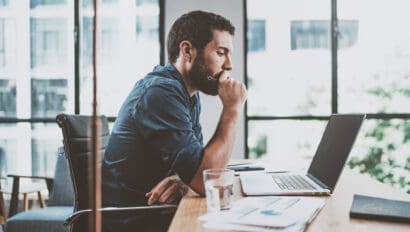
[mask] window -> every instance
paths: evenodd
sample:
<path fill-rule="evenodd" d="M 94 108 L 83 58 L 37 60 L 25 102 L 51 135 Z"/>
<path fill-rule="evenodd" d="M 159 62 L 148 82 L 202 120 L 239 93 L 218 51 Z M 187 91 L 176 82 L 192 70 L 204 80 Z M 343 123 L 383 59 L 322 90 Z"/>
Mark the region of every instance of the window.
<path fill-rule="evenodd" d="M 330 9 L 329 2 L 325 0 L 316 0 L 308 4 L 304 1 L 292 1 L 280 6 L 280 1 L 272 1 L 273 8 L 266 9 L 267 0 L 247 1 L 248 20 L 263 20 L 265 25 L 266 48 L 264 52 L 247 52 L 247 76 L 248 86 L 247 115 L 252 116 L 268 116 L 323 115 L 329 115 L 331 111 L 331 69 L 329 64 L 331 63 L 330 49 L 322 49 L 312 54 L 303 51 L 295 53 L 291 48 L 291 39 L 289 31 L 291 31 L 291 22 L 301 17 L 299 11 L 294 11 L 295 2 L 302 4 L 304 18 L 323 18 L 328 22 L 331 14 L 324 9 Z M 254 44 L 250 41 L 259 37 L 248 37 L 248 44 Z M 248 31 L 247 36 L 253 35 Z"/>
<path fill-rule="evenodd" d="M 266 36 L 265 29 L 266 25 L 265 20 L 249 20 L 248 23 L 248 32 L 247 37 L 249 38 L 248 47 L 248 52 L 263 51 L 266 49 Z"/>
<path fill-rule="evenodd" d="M 99 59 L 100 64 L 98 85 L 99 111 L 109 116 L 116 117 L 122 102 L 136 82 L 140 79 L 156 65 L 160 63 L 159 16 L 159 1 L 146 0 L 135 2 L 125 1 L 120 4 L 120 2 L 109 1 L 103 2 L 101 9 L 101 32 L 99 44 L 100 48 Z M 82 62 L 80 84 L 80 112 L 87 114 L 91 114 L 92 96 L 92 78 L 93 74 L 92 67 L 92 31 L 93 27 L 92 18 L 92 4 L 83 6 L 82 26 L 84 24 L 82 36 Z M 113 86 L 113 80 L 116 80 Z"/>
<path fill-rule="evenodd" d="M 31 87 L 32 91 L 31 95 L 32 103 L 32 117 L 36 117 L 51 118 L 61 112 L 65 112 L 67 110 L 66 106 L 67 96 L 67 85 L 68 83 L 66 79 L 48 79 L 44 80 L 38 79 L 31 79 Z"/>
<path fill-rule="evenodd" d="M 13 169 L 12 167 L 16 167 L 17 165 L 17 161 L 16 156 L 13 156 L 13 154 L 17 154 L 17 138 L 10 138 L 11 136 L 7 137 L 3 136 L 1 136 L 0 141 L 0 176 L 7 176 L 7 173 L 11 173 L 9 172 L 14 170 Z M 10 128 L 15 127 L 15 124 L 7 124 L 9 125 L 4 125 L 0 126 L 1 131 L 2 130 L 7 130 Z"/>
<path fill-rule="evenodd" d="M 143 39 L 148 40 L 158 40 L 158 29 L 159 31 L 158 19 L 157 15 L 153 14 L 154 15 L 137 15 L 136 22 L 136 29 L 137 39 L 139 40 Z"/>
<path fill-rule="evenodd" d="M 318 21 L 310 20 L 308 21 L 291 21 L 291 50 L 304 49 L 316 49 L 321 48 L 330 49 L 330 21 Z"/>
<path fill-rule="evenodd" d="M 0 117 L 15 117 L 16 115 L 16 84 L 15 80 L 5 79 L 0 79 Z"/>
<path fill-rule="evenodd" d="M 346 165 L 355 170 L 366 173 L 382 182 L 401 188 L 410 193 L 410 109 L 408 105 L 410 98 L 410 32 L 402 29 L 409 27 L 410 17 L 406 11 L 410 6 L 407 1 L 396 0 L 390 1 L 353 0 L 337 1 L 337 27 L 331 27 L 331 2 L 322 0 L 307 1 L 299 0 L 287 1 L 253 0 L 247 2 L 248 23 L 257 20 L 264 20 L 266 24 L 266 50 L 262 53 L 248 52 L 247 57 L 247 66 L 248 96 L 246 118 L 248 136 L 247 140 L 248 156 L 252 158 L 260 158 L 282 165 L 292 165 L 285 167 L 294 169 L 307 168 L 319 142 L 329 115 L 333 113 L 366 113 L 367 117 Z M 248 47 L 252 47 L 255 39 L 248 26 Z M 332 52 L 332 34 L 337 36 L 337 50 Z M 267 4 L 273 5 L 265 10 Z"/>
<path fill-rule="evenodd" d="M 54 167 L 57 159 L 57 155 L 56 148 L 61 147 L 61 131 L 55 124 L 51 123 L 31 123 L 31 167 L 33 175 L 39 175 L 54 176 Z"/>
<path fill-rule="evenodd" d="M 0 67 L 6 66 L 5 65 L 5 34 L 4 23 L 4 19 L 0 19 Z"/>
<path fill-rule="evenodd" d="M 9 2 L 9 0 L 0 0 L 0 6 L 7 6 Z"/>
<path fill-rule="evenodd" d="M 33 8 L 38 7 L 36 6 L 47 5 L 55 5 L 64 4 L 65 2 L 65 0 L 31 0 L 30 3 L 30 7 Z"/>
<path fill-rule="evenodd" d="M 158 0 L 136 0 L 136 5 L 139 6 L 146 4 L 150 5 L 154 4 L 158 4 Z"/>
<path fill-rule="evenodd" d="M 91 17 L 83 17 L 82 21 L 82 25 L 83 33 L 81 33 L 82 37 L 82 50 L 81 48 L 82 56 L 82 67 L 84 68 L 91 67 L 92 65 L 93 48 L 92 31 L 93 25 L 93 21 Z"/>
<path fill-rule="evenodd" d="M 338 48 L 341 50 L 352 47 L 354 47 L 357 42 L 358 36 L 358 30 L 359 24 L 358 20 L 339 20 L 338 23 L 339 36 L 338 39 Z"/>
<path fill-rule="evenodd" d="M 85 7 L 92 7 L 93 5 L 93 0 L 82 0 L 82 6 Z M 101 1 L 103 4 L 107 4 L 118 3 L 118 0 L 103 0 Z"/>
<path fill-rule="evenodd" d="M 33 68 L 46 65 L 56 65 L 63 64 L 67 62 L 67 33 L 66 35 L 67 28 L 67 24 L 66 19 L 51 18 L 45 19 L 40 19 L 32 18 L 31 21 L 31 54 L 32 52 L 31 67 Z"/>
<path fill-rule="evenodd" d="M 58 147 L 62 146 L 62 138 L 61 131 L 55 122 L 55 117 L 59 112 L 86 114 L 91 114 L 92 64 L 93 47 L 92 34 L 93 1 L 87 0 L 81 1 L 80 40 L 80 59 L 75 61 L 74 18 L 75 12 L 74 1 L 60 0 L 44 0 L 16 1 L 0 0 L 0 154 L 0 172 L 33 175 L 53 175 Z M 159 29 L 159 1 L 141 1 L 137 2 L 128 0 L 101 0 L 101 24 L 98 56 L 99 68 L 99 112 L 115 118 L 119 107 L 118 102 L 122 102 L 136 81 L 158 64 L 160 56 Z M 78 77 L 74 70 L 78 60 L 80 67 Z M 150 38 L 149 42 L 143 39 L 137 40 L 141 37 Z M 142 29 L 136 33 L 137 23 Z M 139 16 L 145 19 L 140 21 Z"/>

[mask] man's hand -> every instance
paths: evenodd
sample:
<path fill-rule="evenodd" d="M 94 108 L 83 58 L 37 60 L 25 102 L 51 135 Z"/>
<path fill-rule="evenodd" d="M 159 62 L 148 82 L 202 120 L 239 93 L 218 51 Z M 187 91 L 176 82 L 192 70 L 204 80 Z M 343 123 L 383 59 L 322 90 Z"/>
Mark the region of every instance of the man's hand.
<path fill-rule="evenodd" d="M 165 178 L 160 182 L 149 192 L 145 195 L 148 199 L 148 205 L 152 205 L 156 203 L 161 204 L 170 203 L 174 203 L 178 201 L 186 194 L 188 190 L 188 186 L 183 183 L 177 175 L 173 175 Z"/>
<path fill-rule="evenodd" d="M 242 108 L 246 99 L 246 89 L 245 85 L 241 82 L 233 79 L 229 77 L 230 72 L 226 71 L 223 71 L 219 79 L 219 85 L 218 94 L 222 102 L 224 108 L 230 110 L 240 111 Z"/>

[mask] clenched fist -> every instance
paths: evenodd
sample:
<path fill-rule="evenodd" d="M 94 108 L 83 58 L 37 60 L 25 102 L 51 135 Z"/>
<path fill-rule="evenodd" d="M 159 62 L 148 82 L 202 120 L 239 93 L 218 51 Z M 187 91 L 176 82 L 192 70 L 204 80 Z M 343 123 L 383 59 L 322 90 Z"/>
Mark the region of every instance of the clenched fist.
<path fill-rule="evenodd" d="M 223 71 L 219 79 L 219 85 L 218 94 L 222 102 L 224 108 L 229 110 L 233 110 L 240 111 L 242 108 L 246 99 L 246 93 L 247 93 L 245 85 L 241 82 L 231 78 L 229 76 L 230 73 L 227 71 Z"/>

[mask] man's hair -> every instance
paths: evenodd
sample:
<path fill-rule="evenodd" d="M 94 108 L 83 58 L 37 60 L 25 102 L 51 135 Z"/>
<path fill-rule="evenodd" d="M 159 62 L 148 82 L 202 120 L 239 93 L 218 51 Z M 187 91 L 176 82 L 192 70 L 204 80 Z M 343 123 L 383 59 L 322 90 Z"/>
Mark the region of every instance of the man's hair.
<path fill-rule="evenodd" d="M 192 11 L 181 16 L 175 21 L 170 30 L 168 36 L 167 48 L 168 50 L 168 58 L 170 62 L 174 63 L 179 55 L 179 45 L 181 41 L 186 40 L 190 41 L 194 47 L 200 51 L 212 40 L 213 36 L 213 30 L 218 30 L 227 31 L 234 36 L 235 28 L 229 20 L 219 15 L 213 13 L 201 11 Z"/>

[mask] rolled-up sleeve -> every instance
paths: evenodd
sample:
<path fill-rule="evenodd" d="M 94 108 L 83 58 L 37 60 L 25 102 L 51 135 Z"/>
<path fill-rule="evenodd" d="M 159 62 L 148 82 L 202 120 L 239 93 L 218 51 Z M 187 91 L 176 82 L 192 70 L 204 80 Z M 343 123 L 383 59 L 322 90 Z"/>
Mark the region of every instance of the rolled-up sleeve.
<path fill-rule="evenodd" d="M 202 160 L 203 153 L 203 149 L 201 138 L 197 138 L 193 129 L 193 124 L 190 112 L 189 103 L 185 96 L 184 90 L 171 83 L 164 83 L 148 88 L 142 97 L 134 112 L 135 122 L 145 140 L 159 156 L 167 170 L 177 173 L 186 184 L 190 182 L 198 169 Z"/>

